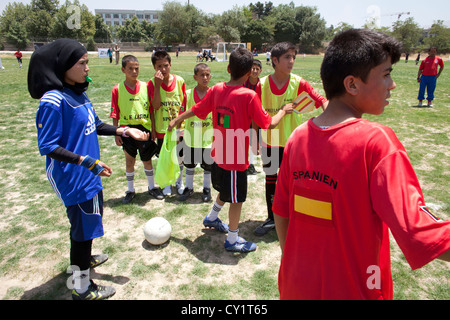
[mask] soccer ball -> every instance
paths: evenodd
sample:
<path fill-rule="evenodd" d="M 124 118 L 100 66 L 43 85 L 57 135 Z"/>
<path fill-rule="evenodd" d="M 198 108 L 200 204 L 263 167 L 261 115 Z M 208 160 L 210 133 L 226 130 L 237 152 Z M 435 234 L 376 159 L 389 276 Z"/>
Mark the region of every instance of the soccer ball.
<path fill-rule="evenodd" d="M 155 245 L 159 245 L 164 243 L 168 241 L 171 235 L 171 231 L 172 231 L 170 223 L 165 219 L 161 217 L 155 217 L 146 222 L 144 229 L 144 235 L 147 241 L 151 244 Z"/>

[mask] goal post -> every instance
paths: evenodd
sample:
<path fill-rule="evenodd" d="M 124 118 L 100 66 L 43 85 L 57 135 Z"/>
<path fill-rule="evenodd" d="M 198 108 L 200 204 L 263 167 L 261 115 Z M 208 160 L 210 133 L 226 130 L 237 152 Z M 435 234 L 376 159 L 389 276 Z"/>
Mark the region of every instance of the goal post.
<path fill-rule="evenodd" d="M 245 43 L 222 42 L 221 42 L 219 42 L 218 44 L 217 42 L 216 60 L 220 62 L 227 61 L 228 61 L 228 57 L 231 52 L 236 49 L 240 47 L 247 48 L 247 44 Z"/>

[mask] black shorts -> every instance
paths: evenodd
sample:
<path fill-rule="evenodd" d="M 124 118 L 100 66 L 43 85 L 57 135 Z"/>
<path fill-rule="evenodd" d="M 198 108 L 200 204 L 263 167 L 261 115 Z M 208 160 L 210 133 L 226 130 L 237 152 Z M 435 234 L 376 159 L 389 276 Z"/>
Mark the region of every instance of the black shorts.
<path fill-rule="evenodd" d="M 247 193 L 247 171 L 229 171 L 221 168 L 214 162 L 211 167 L 211 178 L 214 189 L 219 192 L 219 196 L 220 200 L 225 202 L 232 203 L 240 203 L 245 202 Z"/>
<path fill-rule="evenodd" d="M 131 138 L 122 137 L 123 144 L 122 149 L 135 159 L 139 150 L 140 159 L 143 161 L 149 161 L 157 151 L 157 146 L 155 142 L 151 140 L 145 141 L 138 141 Z M 128 126 L 130 127 L 139 129 L 146 132 L 150 132 L 142 126 Z"/>
<path fill-rule="evenodd" d="M 215 162 L 211 157 L 211 148 L 192 148 L 184 144 L 183 149 L 183 156 L 184 154 L 183 160 L 184 166 L 188 168 L 195 168 L 198 163 L 201 167 L 206 171 L 211 171 L 211 165 Z"/>

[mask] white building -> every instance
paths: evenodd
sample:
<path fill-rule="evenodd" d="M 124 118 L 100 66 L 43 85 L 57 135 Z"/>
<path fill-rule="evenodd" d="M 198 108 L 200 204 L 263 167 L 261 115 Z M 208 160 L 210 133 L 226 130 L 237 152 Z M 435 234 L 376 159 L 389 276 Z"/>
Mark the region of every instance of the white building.
<path fill-rule="evenodd" d="M 133 16 L 137 16 L 138 20 L 141 22 L 145 20 L 150 23 L 158 22 L 158 17 L 159 11 L 153 10 L 132 10 L 110 9 L 95 9 L 95 14 L 98 14 L 102 16 L 106 25 L 121 26 L 124 24 L 127 19 L 131 19 Z"/>

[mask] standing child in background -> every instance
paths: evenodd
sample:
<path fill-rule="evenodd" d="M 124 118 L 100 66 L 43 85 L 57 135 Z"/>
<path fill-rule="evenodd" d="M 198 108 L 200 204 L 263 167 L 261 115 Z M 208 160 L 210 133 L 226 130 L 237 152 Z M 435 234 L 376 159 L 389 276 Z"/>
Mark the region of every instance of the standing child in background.
<path fill-rule="evenodd" d="M 138 80 L 139 72 L 139 63 L 137 58 L 132 55 L 127 55 L 122 58 L 122 71 L 125 75 L 124 81 L 114 86 L 112 91 L 111 112 L 110 116 L 113 120 L 113 125 L 123 127 L 127 129 L 130 127 L 137 128 L 145 132 L 151 133 L 152 140 L 146 141 L 137 141 L 130 137 L 115 137 L 116 145 L 121 146 L 125 154 L 126 166 L 126 177 L 128 188 L 123 203 L 130 203 L 135 196 L 135 189 L 134 184 L 136 156 L 138 151 L 144 166 L 144 170 L 148 183 L 148 193 L 157 199 L 164 199 L 161 190 L 155 186 L 152 158 L 156 152 L 157 146 L 154 140 L 156 136 L 154 125 L 154 116 L 153 112 L 150 108 L 146 83 Z"/>
<path fill-rule="evenodd" d="M 437 80 L 444 68 L 444 63 L 442 57 L 436 56 L 437 50 L 436 46 L 429 49 L 429 53 L 428 57 L 424 59 L 420 65 L 418 73 L 417 80 L 420 84 L 418 98 L 419 102 L 418 106 L 422 108 L 423 101 L 425 98 L 425 89 L 427 92 L 427 107 L 433 107 L 434 94 L 437 84 Z"/>
<path fill-rule="evenodd" d="M 387 127 L 362 118 L 363 113 L 379 115 L 389 103 L 390 92 L 397 86 L 391 77 L 392 65 L 400 60 L 401 46 L 394 38 L 372 30 L 349 30 L 337 35 L 328 46 L 321 68 L 321 76 L 329 104 L 323 113 L 303 124 L 293 132 L 285 147 L 283 162 L 280 169 L 273 207 L 282 256 L 279 278 L 280 299 L 334 300 L 377 299 L 393 299 L 393 287 L 390 262 L 390 231 L 412 268 L 419 268 L 436 258 L 450 261 L 450 221 L 443 221 L 433 215 L 426 206 L 420 186 L 405 149 L 391 129 Z"/>
<path fill-rule="evenodd" d="M 19 66 L 19 68 L 22 68 L 22 59 L 23 55 L 21 51 L 19 50 L 21 49 L 17 50 L 14 54 L 14 55 L 17 59 Z"/>
<path fill-rule="evenodd" d="M 282 42 L 275 45 L 272 49 L 272 65 L 274 69 L 274 73 L 261 79 L 257 91 L 260 95 L 262 104 L 265 110 L 271 115 L 276 114 L 285 103 L 294 101 L 299 94 L 304 95 L 302 105 L 326 108 L 327 102 L 325 98 L 318 94 L 306 80 L 297 75 L 291 73 L 293 69 L 297 53 L 296 47 L 290 43 L 286 42 Z M 262 131 L 261 155 L 263 164 L 263 169 L 266 176 L 265 188 L 268 216 L 264 223 L 255 229 L 255 234 L 259 236 L 264 235 L 275 228 L 272 206 L 273 197 L 275 193 L 277 178 L 277 173 L 282 161 L 282 157 L 285 143 L 295 128 L 300 125 L 303 121 L 302 115 L 295 112 L 283 118 L 278 126 L 273 130 Z"/>
<path fill-rule="evenodd" d="M 249 166 L 246 172 L 251 175 L 258 174 L 254 166 L 254 156 L 258 154 L 259 146 L 258 140 L 259 134 L 255 129 L 250 131 L 250 139 L 249 162 Z M 260 60 L 254 59 L 251 73 L 248 79 L 244 84 L 244 86 L 255 91 L 260 81 L 259 77 L 262 71 L 262 64 Z M 251 128 L 255 127 L 252 122 Z"/>
<path fill-rule="evenodd" d="M 157 155 L 159 154 L 169 122 L 177 117 L 181 108 L 185 104 L 184 100 L 186 99 L 185 82 L 183 78 L 179 76 L 170 73 L 171 67 L 171 57 L 166 51 L 160 50 L 152 53 L 152 63 L 156 72 L 154 76 L 148 83 L 148 96 L 151 101 L 151 105 L 155 111 L 155 125 L 158 148 Z M 180 162 L 180 175 L 176 182 L 176 187 L 178 194 L 182 194 L 184 190 L 183 175 L 183 164 Z M 167 185 L 163 190 L 163 196 L 171 195 L 171 185 Z"/>
<path fill-rule="evenodd" d="M 230 76 L 230 81 L 216 84 L 200 102 L 169 123 L 168 131 L 172 129 L 186 119 L 195 115 L 201 119 L 205 119 L 208 114 L 212 112 L 214 135 L 211 155 L 214 160 L 212 167 L 212 178 L 213 186 L 219 193 L 209 214 L 204 218 L 203 223 L 204 227 L 214 228 L 222 232 L 229 232 L 224 246 L 227 251 L 248 252 L 256 250 L 256 244 L 239 237 L 239 223 L 243 203 L 246 199 L 247 191 L 247 175 L 246 170 L 248 166 L 249 130 L 252 120 L 263 129 L 272 128 L 278 124 L 285 114 L 292 112 L 292 104 L 284 105 L 272 119 L 263 109 L 258 95 L 253 91 L 243 87 L 244 82 L 248 79 L 253 63 L 253 57 L 251 52 L 243 48 L 238 48 L 230 54 L 228 69 Z M 225 202 L 229 202 L 229 226 L 223 223 L 218 216 Z"/>
<path fill-rule="evenodd" d="M 183 142 L 185 146 L 183 150 L 184 159 L 183 163 L 186 168 L 186 185 L 183 194 L 179 196 L 179 201 L 184 201 L 193 194 L 194 190 L 193 184 L 194 180 L 195 167 L 199 162 L 203 170 L 203 191 L 202 198 L 203 202 L 207 202 L 211 200 L 211 165 L 213 161 L 211 157 L 211 147 L 213 135 L 213 131 L 212 114 L 209 114 L 204 120 L 194 117 L 186 119 L 184 133 Z M 186 111 L 203 99 L 209 90 L 209 82 L 211 78 L 211 72 L 208 65 L 204 63 L 198 63 L 194 69 L 194 79 L 198 85 L 194 88 L 186 91 Z"/>

